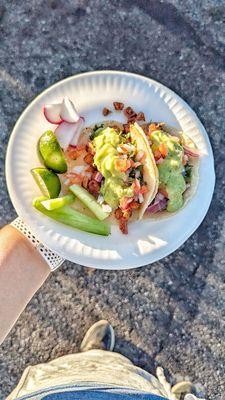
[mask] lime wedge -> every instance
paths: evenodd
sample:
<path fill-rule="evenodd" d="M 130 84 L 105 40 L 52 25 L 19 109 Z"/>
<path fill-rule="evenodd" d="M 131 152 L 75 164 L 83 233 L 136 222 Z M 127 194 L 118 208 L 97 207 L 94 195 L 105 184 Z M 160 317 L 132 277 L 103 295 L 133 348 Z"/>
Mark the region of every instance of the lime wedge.
<path fill-rule="evenodd" d="M 75 196 L 73 194 L 69 194 L 61 197 L 56 198 L 52 198 L 47 200 L 42 201 L 41 204 L 48 210 L 52 210 L 63 207 L 63 206 L 71 204 L 75 200 Z"/>
<path fill-rule="evenodd" d="M 52 171 L 51 171 L 46 168 L 42 167 L 38 167 L 31 170 L 31 173 L 37 184 L 44 196 L 46 196 L 48 199 L 58 197 L 59 194 L 61 189 L 61 185 L 59 177 Z"/>
<path fill-rule="evenodd" d="M 45 166 L 54 171 L 58 173 L 65 173 L 67 170 L 67 165 L 65 157 L 63 152 L 54 133 L 51 131 L 47 131 L 40 137 L 38 145 L 38 149 L 45 165 Z"/>

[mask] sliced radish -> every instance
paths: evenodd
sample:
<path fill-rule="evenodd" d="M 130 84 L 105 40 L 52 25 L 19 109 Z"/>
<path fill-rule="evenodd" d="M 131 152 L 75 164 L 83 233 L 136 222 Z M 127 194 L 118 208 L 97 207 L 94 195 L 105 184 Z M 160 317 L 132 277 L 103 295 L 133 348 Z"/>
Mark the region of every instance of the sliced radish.
<path fill-rule="evenodd" d="M 51 104 L 44 106 L 43 110 L 45 118 L 47 119 L 47 121 L 53 124 L 60 124 L 62 121 L 62 119 L 60 115 L 62 104 L 60 103 L 56 104 Z"/>
<path fill-rule="evenodd" d="M 61 122 L 55 131 L 55 134 L 60 145 L 62 149 L 66 150 L 71 142 L 75 133 L 77 129 L 77 124 L 73 124 L 66 122 Z"/>
<path fill-rule="evenodd" d="M 200 156 L 200 155 L 198 151 L 198 150 L 193 149 L 189 147 L 185 144 L 183 146 L 185 155 L 192 157 L 196 157 L 196 158 Z"/>
<path fill-rule="evenodd" d="M 83 117 L 80 117 L 77 123 L 73 124 L 73 125 L 75 129 L 74 128 L 74 133 L 73 137 L 70 142 L 70 145 L 75 146 L 77 145 L 79 138 L 83 128 L 84 124 L 85 121 Z"/>
<path fill-rule="evenodd" d="M 64 97 L 63 101 L 61 105 L 61 109 L 60 114 L 62 120 L 68 123 L 74 123 L 78 121 L 79 120 L 79 116 L 76 110 L 74 105 L 71 100 L 67 97 Z"/>

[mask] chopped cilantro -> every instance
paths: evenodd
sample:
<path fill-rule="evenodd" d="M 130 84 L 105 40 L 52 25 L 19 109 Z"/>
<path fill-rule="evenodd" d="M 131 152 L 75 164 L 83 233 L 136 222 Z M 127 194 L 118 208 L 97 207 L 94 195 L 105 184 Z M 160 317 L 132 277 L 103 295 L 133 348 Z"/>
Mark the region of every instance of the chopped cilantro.
<path fill-rule="evenodd" d="M 183 174 L 182 174 L 184 178 L 186 183 L 190 183 L 192 175 L 192 172 L 193 166 L 188 163 L 187 163 L 184 168 Z"/>

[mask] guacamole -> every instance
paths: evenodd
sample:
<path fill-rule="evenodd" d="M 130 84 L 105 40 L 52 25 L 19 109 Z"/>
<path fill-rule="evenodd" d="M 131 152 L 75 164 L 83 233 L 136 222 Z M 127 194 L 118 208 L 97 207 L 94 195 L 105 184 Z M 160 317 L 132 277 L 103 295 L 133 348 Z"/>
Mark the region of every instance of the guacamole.
<path fill-rule="evenodd" d="M 151 136 L 152 148 L 153 152 L 158 149 L 160 144 L 163 143 L 166 145 L 167 150 L 167 154 L 162 163 L 157 165 L 159 173 L 159 184 L 167 191 L 169 200 L 167 206 L 167 211 L 172 212 L 176 211 L 183 206 L 183 194 L 186 188 L 185 180 L 182 174 L 184 170 L 184 167 L 182 162 L 183 156 L 183 148 L 180 144 L 175 141 L 173 137 L 160 130 L 152 132 Z"/>
<path fill-rule="evenodd" d="M 107 127 L 108 128 L 99 129 L 97 133 L 92 142 L 95 150 L 94 163 L 105 179 L 104 183 L 101 187 L 101 193 L 103 196 L 105 201 L 114 209 L 118 207 L 121 199 L 125 196 L 130 197 L 134 195 L 132 186 L 127 186 L 126 182 L 126 174 L 121 172 L 115 168 L 115 161 L 120 158 L 117 148 L 120 143 L 122 143 L 122 139 L 119 133 L 113 128 Z"/>

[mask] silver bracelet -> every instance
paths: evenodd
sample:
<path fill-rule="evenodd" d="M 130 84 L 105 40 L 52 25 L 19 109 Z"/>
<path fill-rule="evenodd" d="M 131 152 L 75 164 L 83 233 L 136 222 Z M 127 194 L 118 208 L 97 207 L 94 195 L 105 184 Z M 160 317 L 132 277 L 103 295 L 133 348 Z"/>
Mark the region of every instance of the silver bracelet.
<path fill-rule="evenodd" d="M 47 263 L 50 268 L 51 271 L 54 271 L 62 265 L 65 260 L 56 253 L 51 250 L 40 242 L 32 233 L 29 228 L 23 221 L 20 217 L 19 217 L 12 221 L 10 225 L 12 226 L 22 233 L 33 245 L 42 256 Z"/>

